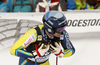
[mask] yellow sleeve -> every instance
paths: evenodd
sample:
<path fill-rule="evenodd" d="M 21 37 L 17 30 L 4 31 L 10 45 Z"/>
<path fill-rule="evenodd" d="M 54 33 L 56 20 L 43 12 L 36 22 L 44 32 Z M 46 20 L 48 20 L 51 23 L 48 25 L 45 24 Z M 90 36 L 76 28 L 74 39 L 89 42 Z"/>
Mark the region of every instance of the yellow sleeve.
<path fill-rule="evenodd" d="M 75 51 L 74 49 L 65 49 L 64 52 L 64 56 L 62 57 L 68 57 L 73 55 Z"/>
<path fill-rule="evenodd" d="M 12 47 L 10 51 L 10 52 L 12 55 L 21 56 L 19 55 L 23 56 L 22 55 L 28 56 L 29 54 L 30 57 L 33 56 L 32 53 L 27 52 L 22 49 L 24 49 L 30 45 L 32 43 L 36 41 L 37 37 L 37 33 L 35 29 L 33 28 L 31 29 L 29 29 L 20 39 L 16 41 L 14 45 Z"/>

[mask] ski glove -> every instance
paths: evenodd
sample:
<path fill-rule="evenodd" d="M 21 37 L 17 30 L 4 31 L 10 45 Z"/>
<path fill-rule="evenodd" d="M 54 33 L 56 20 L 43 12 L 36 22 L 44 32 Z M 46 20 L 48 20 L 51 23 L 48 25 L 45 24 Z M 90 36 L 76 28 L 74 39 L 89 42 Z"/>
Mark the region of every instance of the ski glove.
<path fill-rule="evenodd" d="M 36 59 L 42 56 L 48 51 L 50 46 L 49 45 L 45 45 L 43 42 L 42 44 L 39 48 L 38 50 L 36 43 L 35 45 L 35 49 L 37 50 L 32 51 L 33 53 L 34 58 Z"/>
<path fill-rule="evenodd" d="M 61 44 L 60 44 L 56 42 L 53 44 L 55 44 L 55 48 L 51 43 L 50 46 L 54 49 L 52 53 L 53 53 L 57 56 L 59 57 L 63 57 L 64 56 L 64 52 L 62 48 L 60 47 L 62 47 Z"/>

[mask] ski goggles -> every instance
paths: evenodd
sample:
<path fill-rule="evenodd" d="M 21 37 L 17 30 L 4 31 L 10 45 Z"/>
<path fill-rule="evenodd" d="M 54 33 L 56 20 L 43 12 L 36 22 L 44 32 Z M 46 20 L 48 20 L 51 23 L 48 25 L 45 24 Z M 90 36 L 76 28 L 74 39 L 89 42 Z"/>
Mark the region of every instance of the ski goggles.
<path fill-rule="evenodd" d="M 64 32 L 62 31 L 65 30 L 66 26 L 58 28 L 57 28 L 55 32 L 60 33 Z"/>

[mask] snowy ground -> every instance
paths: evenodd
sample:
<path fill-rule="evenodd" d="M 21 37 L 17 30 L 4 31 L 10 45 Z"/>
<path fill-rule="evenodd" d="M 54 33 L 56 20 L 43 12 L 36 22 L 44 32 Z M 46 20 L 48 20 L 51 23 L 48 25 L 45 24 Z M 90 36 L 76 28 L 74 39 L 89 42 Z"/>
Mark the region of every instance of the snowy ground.
<path fill-rule="evenodd" d="M 79 35 L 72 34 L 71 36 L 70 34 L 70 38 L 76 50 L 75 54 L 73 56 L 66 58 L 59 58 L 59 62 L 58 65 L 100 65 L 100 55 L 99 57 L 100 53 L 100 42 L 99 44 L 100 40 L 100 32 L 90 32 L 88 33 L 80 33 L 80 37 Z M 5 22 L 9 20 L 3 21 L 3 20 L 1 21 L 0 19 L 0 65 L 18 65 L 18 60 L 19 58 L 10 54 L 10 49 L 14 42 L 30 28 L 32 25 L 33 27 L 32 21 L 27 20 L 26 22 L 24 21 L 23 23 L 23 19 L 21 22 L 20 20 L 20 24 L 17 20 L 12 20 L 16 22 L 12 22 L 11 19 L 9 22 Z M 50 65 L 55 65 L 56 60 L 54 59 L 56 59 L 54 55 L 51 55 L 50 58 Z M 19 35 L 20 35 L 20 36 L 16 36 Z M 73 37 L 73 35 L 75 36 Z M 87 36 L 84 36 L 85 35 Z"/>

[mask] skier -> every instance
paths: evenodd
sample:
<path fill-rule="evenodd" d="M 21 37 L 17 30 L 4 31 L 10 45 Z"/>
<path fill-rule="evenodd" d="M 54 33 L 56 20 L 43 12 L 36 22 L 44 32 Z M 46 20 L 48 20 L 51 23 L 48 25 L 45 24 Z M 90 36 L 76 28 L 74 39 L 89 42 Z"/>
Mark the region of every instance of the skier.
<path fill-rule="evenodd" d="M 58 11 L 48 11 L 48 12 L 44 14 L 43 19 L 43 25 L 39 25 L 35 26 L 27 31 L 19 40 L 15 42 L 15 43 L 12 47 L 10 51 L 11 54 L 16 56 L 20 57 L 19 61 L 19 65 L 50 65 L 49 62 L 49 57 L 51 53 L 56 54 L 54 55 L 61 58 L 66 57 L 68 57 L 74 54 L 75 50 L 70 40 L 69 39 L 68 33 L 65 30 L 65 29 L 67 25 L 67 21 L 65 15 Z"/>

